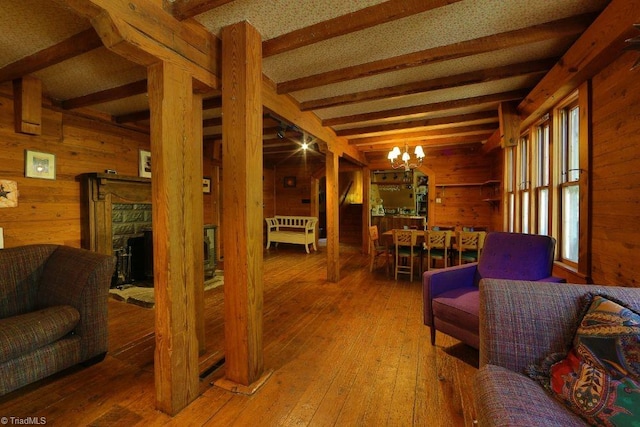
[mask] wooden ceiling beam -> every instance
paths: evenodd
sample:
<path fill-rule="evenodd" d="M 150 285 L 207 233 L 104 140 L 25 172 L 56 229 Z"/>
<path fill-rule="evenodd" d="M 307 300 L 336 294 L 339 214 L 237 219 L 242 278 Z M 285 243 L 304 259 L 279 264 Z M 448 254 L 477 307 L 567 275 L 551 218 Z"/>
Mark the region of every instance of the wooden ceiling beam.
<path fill-rule="evenodd" d="M 514 77 L 547 73 L 556 62 L 558 58 L 548 58 L 539 60 L 507 65 L 488 69 L 474 71 L 456 75 L 442 77 L 429 80 L 409 83 L 395 86 L 376 89 L 302 102 L 300 106 L 302 111 L 307 111 L 387 98 L 408 95 L 487 82 Z"/>
<path fill-rule="evenodd" d="M 231 2 L 234 0 L 176 0 L 168 6 L 168 11 L 177 19 L 181 21 L 206 12 L 210 10 Z"/>
<path fill-rule="evenodd" d="M 348 144 L 356 146 L 359 150 L 363 146 L 388 143 L 399 141 L 408 141 L 422 139 L 428 139 L 438 137 L 447 137 L 473 135 L 490 134 L 494 132 L 497 127 L 495 124 L 480 124 L 473 125 L 454 127 L 442 129 L 436 129 L 413 132 L 401 133 L 378 136 L 350 139 Z"/>
<path fill-rule="evenodd" d="M 560 61 L 544 76 L 531 92 L 518 106 L 518 110 L 523 120 L 520 125 L 520 129 L 525 129 L 535 122 L 558 102 L 575 90 L 581 83 L 591 78 L 618 57 L 625 45 L 625 40 L 634 36 L 637 32 L 633 27 L 640 19 L 640 0 L 612 0 L 602 12 L 562 57 Z"/>
<path fill-rule="evenodd" d="M 56 0 L 65 7 L 90 20 L 106 47 L 125 58 L 140 65 L 147 67 L 162 61 L 171 62 L 188 71 L 195 81 L 194 91 L 203 92 L 220 89 L 220 63 L 219 40 L 203 26 L 195 21 L 180 22 L 162 8 L 159 2 L 143 1 L 83 0 Z"/>
<path fill-rule="evenodd" d="M 429 148 L 448 146 L 470 144 L 481 144 L 491 136 L 491 133 L 484 133 L 476 135 L 448 136 L 435 137 L 427 139 L 421 139 L 410 141 L 408 142 L 409 149 L 421 144 L 425 150 Z M 385 154 L 396 146 L 401 146 L 396 142 L 389 142 L 387 143 L 373 144 L 365 146 L 360 146 L 358 149 L 364 153 L 370 153 L 385 152 Z"/>
<path fill-rule="evenodd" d="M 302 112 L 296 102 L 292 98 L 287 95 L 277 95 L 274 83 L 263 76 L 262 93 L 263 107 L 286 120 L 290 123 L 318 138 L 321 142 L 320 150 L 323 151 L 325 145 L 332 152 L 340 156 L 346 155 L 355 162 L 359 164 L 366 164 L 366 160 L 362 154 L 354 147 L 350 146 L 345 138 L 337 136 L 331 128 L 322 126 L 321 120 L 312 112 Z"/>
<path fill-rule="evenodd" d="M 93 28 L 90 28 L 54 45 L 5 66 L 0 69 L 0 83 L 13 80 L 38 71 L 103 46 L 101 39 Z"/>
<path fill-rule="evenodd" d="M 347 116 L 336 117 L 322 120 L 323 126 L 331 126 L 384 119 L 400 118 L 415 115 L 450 110 L 467 107 L 478 106 L 485 104 L 496 104 L 496 108 L 500 102 L 508 101 L 521 100 L 529 93 L 530 89 L 521 89 L 512 91 L 474 97 L 414 106 L 358 114 Z"/>
<path fill-rule="evenodd" d="M 150 116 L 150 110 L 143 110 L 121 115 L 114 117 L 115 123 L 124 123 L 140 121 L 144 120 L 148 120 Z M 221 98 L 215 97 L 203 100 L 203 111 L 211 109 L 220 108 L 222 103 Z"/>
<path fill-rule="evenodd" d="M 474 113 L 455 115 L 412 121 L 393 123 L 363 127 L 359 127 L 339 130 L 335 132 L 339 136 L 350 136 L 384 132 L 399 131 L 417 128 L 423 128 L 446 125 L 448 127 L 459 126 L 464 123 L 465 124 L 498 123 L 498 117 L 497 111 L 483 111 Z"/>
<path fill-rule="evenodd" d="M 121 99 L 145 93 L 147 92 L 147 80 L 145 79 L 117 87 L 89 94 L 83 96 L 62 101 L 60 106 L 64 109 L 74 109 Z"/>
<path fill-rule="evenodd" d="M 265 41 L 262 43 L 263 57 L 268 57 L 339 36 L 358 31 L 388 22 L 457 2 L 461 0 L 390 0 L 383 3 L 364 8 L 354 12 L 299 29 Z"/>
<path fill-rule="evenodd" d="M 396 71 L 418 66 L 475 55 L 556 38 L 576 36 L 586 29 L 595 16 L 594 14 L 585 14 L 536 25 L 526 28 L 506 32 L 421 51 L 338 69 L 303 77 L 277 84 L 278 93 L 288 93 L 354 79 L 372 76 L 377 74 Z"/>

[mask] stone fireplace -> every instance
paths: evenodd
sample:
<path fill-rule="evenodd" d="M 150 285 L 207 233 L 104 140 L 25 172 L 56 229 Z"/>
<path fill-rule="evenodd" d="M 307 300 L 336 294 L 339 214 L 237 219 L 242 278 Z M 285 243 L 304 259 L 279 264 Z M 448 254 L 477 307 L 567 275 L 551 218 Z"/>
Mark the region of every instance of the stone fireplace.
<path fill-rule="evenodd" d="M 120 284 L 136 279 L 153 283 L 152 207 L 151 200 L 151 179 L 112 174 L 90 173 L 82 176 L 83 206 L 82 246 L 87 249 L 117 257 L 117 266 L 114 282 Z M 204 259 L 205 281 L 213 277 L 217 260 L 215 226 L 204 225 Z M 132 274 L 126 274 L 123 268 Z"/>

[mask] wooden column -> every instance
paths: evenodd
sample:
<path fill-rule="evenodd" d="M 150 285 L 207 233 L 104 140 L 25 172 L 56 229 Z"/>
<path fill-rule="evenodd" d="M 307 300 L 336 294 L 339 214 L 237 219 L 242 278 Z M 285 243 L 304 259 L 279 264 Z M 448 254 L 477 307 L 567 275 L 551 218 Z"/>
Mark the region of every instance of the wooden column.
<path fill-rule="evenodd" d="M 222 115 L 223 153 L 222 157 L 224 226 L 222 232 L 225 250 L 225 283 L 224 287 L 225 333 L 225 378 L 217 381 L 215 385 L 250 395 L 265 381 L 269 374 L 263 375 L 263 260 L 262 237 L 263 208 L 262 161 L 262 75 L 261 38 L 258 32 L 246 21 L 222 28 Z"/>
<path fill-rule="evenodd" d="M 327 280 L 333 282 L 338 282 L 340 278 L 339 247 L 339 156 L 335 153 L 328 150 L 326 154 L 326 212 L 327 234 Z"/>
<path fill-rule="evenodd" d="M 371 245 L 369 235 L 369 227 L 371 224 L 371 178 L 370 169 L 367 167 L 363 167 L 362 170 L 363 190 L 362 229 L 362 252 L 365 254 L 369 254 Z"/>
<path fill-rule="evenodd" d="M 202 249 L 202 262 L 196 262 L 194 265 L 194 277 L 203 277 L 202 281 L 194 281 L 193 284 L 195 292 L 196 318 L 196 323 L 199 355 L 203 355 L 206 351 L 205 332 L 204 295 L 204 249 Z M 203 160 L 204 150 L 202 142 L 203 138 L 203 113 L 202 104 L 203 98 L 201 94 L 194 94 L 192 98 L 193 101 L 191 130 L 193 131 L 192 140 L 192 144 L 198 145 L 193 147 L 196 155 L 199 147 L 199 162 L 193 164 L 194 169 L 198 169 L 202 177 L 204 172 L 203 167 Z M 193 196 L 201 198 L 201 209 L 193 212 L 193 216 L 194 224 L 202 224 L 200 237 L 202 242 L 204 234 L 203 228 L 204 222 L 204 199 L 202 189 L 202 179 L 200 177 L 200 191 Z M 197 260 L 200 255 L 199 249 L 194 247 L 194 252 Z M 198 243 L 197 236 L 194 236 L 194 245 Z M 204 244 L 200 242 L 200 247 L 203 248 Z"/>
<path fill-rule="evenodd" d="M 320 208 L 319 203 L 319 196 L 320 192 L 319 179 L 312 174 L 311 179 L 310 187 L 311 191 L 310 197 L 311 201 L 310 211 L 310 215 L 315 217 L 319 219 Z M 318 248 L 319 240 L 319 220 L 316 224 L 316 234 L 315 244 Z"/>
<path fill-rule="evenodd" d="M 150 66 L 148 70 L 148 90 L 151 115 L 151 131 L 153 232 L 156 341 L 154 370 L 157 408 L 173 416 L 199 395 L 198 347 L 196 313 L 195 287 L 203 287 L 203 272 L 200 266 L 203 261 L 202 141 L 194 139 L 198 133 L 194 131 L 194 101 L 192 93 L 192 76 L 182 68 L 169 63 L 162 62 Z"/>

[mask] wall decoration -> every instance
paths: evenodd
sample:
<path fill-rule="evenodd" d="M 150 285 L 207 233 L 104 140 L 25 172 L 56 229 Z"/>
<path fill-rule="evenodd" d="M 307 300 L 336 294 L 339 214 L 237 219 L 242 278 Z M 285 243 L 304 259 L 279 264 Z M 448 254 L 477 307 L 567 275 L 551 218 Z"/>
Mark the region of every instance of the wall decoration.
<path fill-rule="evenodd" d="M 56 172 L 55 155 L 47 153 L 25 150 L 25 177 L 55 180 L 56 176 Z"/>
<path fill-rule="evenodd" d="M 212 193 L 211 192 L 211 179 L 208 177 L 204 177 L 203 180 L 203 193 L 208 194 Z"/>
<path fill-rule="evenodd" d="M 146 150 L 139 150 L 139 177 L 151 178 L 151 152 Z"/>
<path fill-rule="evenodd" d="M 296 186 L 296 177 L 294 176 L 285 176 L 284 179 L 283 184 L 284 188 L 295 188 Z"/>
<path fill-rule="evenodd" d="M 0 208 L 17 207 L 18 205 L 18 196 L 17 183 L 16 181 L 4 180 L 0 179 Z"/>

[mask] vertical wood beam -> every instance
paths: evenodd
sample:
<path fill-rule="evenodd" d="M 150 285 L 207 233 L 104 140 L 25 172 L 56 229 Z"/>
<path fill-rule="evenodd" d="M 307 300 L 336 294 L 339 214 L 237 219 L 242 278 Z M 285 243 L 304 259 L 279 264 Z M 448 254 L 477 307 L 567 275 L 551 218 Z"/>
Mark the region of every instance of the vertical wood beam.
<path fill-rule="evenodd" d="M 225 250 L 225 284 L 224 288 L 225 332 L 225 378 L 215 382 L 218 386 L 251 395 L 271 374 L 264 375 L 263 356 L 263 275 L 262 226 L 263 219 L 262 100 L 262 73 L 261 38 L 256 29 L 245 21 L 222 28 L 222 118 L 223 150 L 222 167 L 224 191 L 223 204 L 225 218 L 222 233 Z"/>
<path fill-rule="evenodd" d="M 312 175 L 310 179 L 311 179 L 311 189 L 310 193 L 311 202 L 310 211 L 310 215 L 319 219 L 319 208 L 320 210 L 319 201 L 319 193 L 320 195 L 319 186 L 319 179 Z M 315 246 L 318 247 L 319 235 L 319 220 L 316 224 L 315 237 Z"/>
<path fill-rule="evenodd" d="M 204 290 L 204 249 L 202 249 L 202 262 L 194 262 L 194 278 L 202 277 L 201 281 L 198 280 L 193 283 L 195 294 L 196 326 L 199 355 L 204 354 L 206 350 L 205 333 Z M 203 98 L 201 94 L 193 94 L 192 120 L 191 129 L 193 133 L 192 137 L 191 144 L 195 144 L 194 148 L 194 154 L 201 160 L 193 164 L 193 168 L 199 170 L 201 178 L 203 175 L 203 160 L 204 150 L 202 142 L 203 138 L 203 113 L 202 104 Z M 203 240 L 204 210 L 204 193 L 201 191 L 193 196 L 201 198 L 201 209 L 193 211 L 193 225 L 201 224 L 201 241 Z M 198 248 L 194 247 L 194 254 L 198 257 L 200 252 Z M 194 235 L 195 241 L 192 243 L 197 244 L 197 239 Z M 201 243 L 199 247 L 203 248 L 205 244 Z"/>
<path fill-rule="evenodd" d="M 203 271 L 194 266 L 203 262 L 202 184 L 202 141 L 196 139 L 193 128 L 194 101 L 192 91 L 192 78 L 185 70 L 170 63 L 161 62 L 148 67 L 148 88 L 151 124 L 153 232 L 156 341 L 154 370 L 157 408 L 173 416 L 199 395 L 198 346 L 196 318 L 195 286 L 203 287 Z"/>
<path fill-rule="evenodd" d="M 339 247 L 339 156 L 332 151 L 328 150 L 326 154 L 326 202 L 327 248 L 327 280 L 331 282 L 338 282 L 340 278 Z"/>
<path fill-rule="evenodd" d="M 369 235 L 369 227 L 371 223 L 371 177 L 370 170 L 367 166 L 362 168 L 363 190 L 363 198 L 362 221 L 362 252 L 365 254 L 369 254 L 371 246 Z"/>
<path fill-rule="evenodd" d="M 40 80 L 32 76 L 24 76 L 13 81 L 14 97 L 15 132 L 33 135 L 41 135 L 42 129 L 42 84 Z"/>

